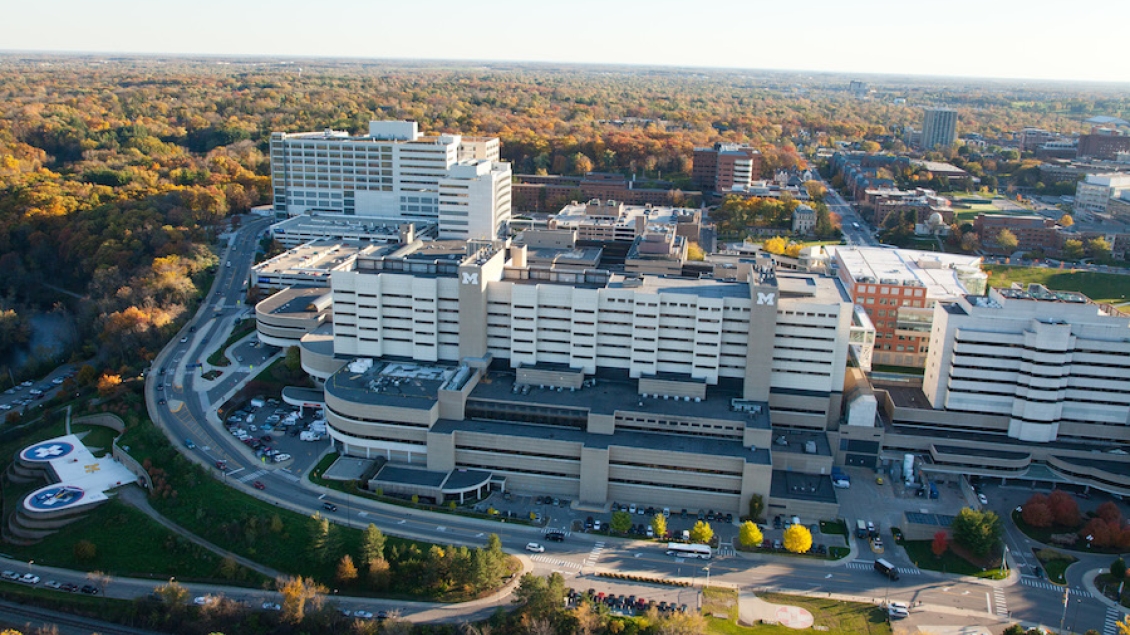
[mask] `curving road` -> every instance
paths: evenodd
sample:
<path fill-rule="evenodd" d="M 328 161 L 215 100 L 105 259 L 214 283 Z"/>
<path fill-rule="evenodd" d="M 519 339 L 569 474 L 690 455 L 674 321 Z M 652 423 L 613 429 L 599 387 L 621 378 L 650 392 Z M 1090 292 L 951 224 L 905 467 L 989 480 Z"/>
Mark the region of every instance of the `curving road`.
<path fill-rule="evenodd" d="M 245 310 L 242 299 L 258 236 L 270 221 L 263 219 L 249 222 L 235 234 L 227 247 L 214 285 L 193 320 L 159 355 L 153 367 L 167 372 L 148 374 L 146 394 L 150 416 L 189 458 L 211 468 L 217 458 L 228 461 L 230 485 L 305 515 L 320 510 L 328 491 L 304 480 L 301 467 L 265 465 L 225 431 L 214 409 L 272 355 L 271 350 L 242 348 L 243 363 L 224 374 L 219 382 L 202 382 L 190 366 L 225 340 L 234 319 Z M 876 600 L 887 598 L 921 603 L 942 610 L 993 619 L 1007 617 L 1059 627 L 1063 592 L 1049 585 L 1017 584 L 1020 576 L 998 586 L 914 569 L 902 554 L 889 553 L 886 557 L 906 570 L 900 581 L 888 585 L 870 568 L 870 560 L 842 563 L 827 563 L 777 556 L 730 556 L 714 558 L 709 564 L 710 581 L 742 588 L 774 588 L 779 590 L 826 593 Z M 563 543 L 547 543 L 546 552 L 529 557 L 527 566 L 537 573 L 562 572 L 574 586 L 589 586 L 588 574 L 600 571 L 624 571 L 641 575 L 701 582 L 707 574 L 703 563 L 670 558 L 654 543 L 615 539 L 575 532 Z M 333 499 L 340 507 L 333 520 L 356 527 L 373 523 L 389 534 L 449 544 L 482 545 L 490 532 L 499 534 L 507 550 L 518 553 L 541 532 L 536 528 L 402 508 L 333 492 Z M 487 601 L 439 608 L 433 604 L 338 598 L 343 605 L 401 609 L 414 620 L 467 619 L 489 614 L 505 598 L 505 592 Z M 1088 596 L 1072 593 L 1078 631 L 1094 628 L 1102 632 L 1106 606 Z M 829 187 L 830 207 L 843 216 L 846 226 L 858 221 L 862 231 L 844 230 L 850 244 L 875 244 L 862 223 L 844 200 Z M 247 589 L 224 589 L 226 595 L 253 600 L 272 595 Z M 248 484 L 252 476 L 266 485 L 265 491 L 253 490 Z M 188 450 L 184 440 L 192 439 L 197 447 Z M 1080 571 L 1072 582 L 1077 587 Z"/>

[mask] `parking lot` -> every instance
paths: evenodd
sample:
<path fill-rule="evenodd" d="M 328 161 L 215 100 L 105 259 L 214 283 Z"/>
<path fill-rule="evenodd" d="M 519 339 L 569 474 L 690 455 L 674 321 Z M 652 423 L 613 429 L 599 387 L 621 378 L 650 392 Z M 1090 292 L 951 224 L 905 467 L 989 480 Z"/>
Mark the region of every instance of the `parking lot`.
<path fill-rule="evenodd" d="M 248 450 L 264 463 L 276 463 L 289 468 L 296 462 L 304 467 L 321 453 L 327 438 L 321 411 L 308 408 L 301 411 L 296 407 L 280 403 L 276 398 L 266 399 L 254 399 L 247 405 L 226 415 L 225 422 L 228 432 L 248 446 Z"/>
<path fill-rule="evenodd" d="M 76 371 L 67 365 L 57 369 L 39 381 L 25 381 L 9 388 L 0 393 L 0 421 L 6 413 L 14 412 L 24 413 L 41 405 L 52 398 L 61 388 L 66 379 L 74 377 Z"/>

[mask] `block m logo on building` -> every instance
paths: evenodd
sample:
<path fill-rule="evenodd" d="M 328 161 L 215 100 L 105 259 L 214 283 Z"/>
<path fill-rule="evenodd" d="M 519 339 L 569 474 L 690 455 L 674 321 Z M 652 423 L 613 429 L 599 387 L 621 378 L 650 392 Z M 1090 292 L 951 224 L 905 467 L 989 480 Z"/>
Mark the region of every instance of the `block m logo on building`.
<path fill-rule="evenodd" d="M 479 284 L 479 272 L 462 272 L 462 277 L 461 282 L 465 285 L 475 285 Z"/>
<path fill-rule="evenodd" d="M 775 293 L 765 293 L 757 292 L 756 305 L 773 305 L 775 300 Z"/>

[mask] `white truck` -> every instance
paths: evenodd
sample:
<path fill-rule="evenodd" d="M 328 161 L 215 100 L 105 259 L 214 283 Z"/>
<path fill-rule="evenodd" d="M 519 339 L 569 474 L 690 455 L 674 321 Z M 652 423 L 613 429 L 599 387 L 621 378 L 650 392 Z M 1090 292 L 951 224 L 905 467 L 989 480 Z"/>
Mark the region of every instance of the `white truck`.
<path fill-rule="evenodd" d="M 312 431 L 304 431 L 300 433 L 300 441 L 321 441 L 322 436 L 316 432 Z"/>

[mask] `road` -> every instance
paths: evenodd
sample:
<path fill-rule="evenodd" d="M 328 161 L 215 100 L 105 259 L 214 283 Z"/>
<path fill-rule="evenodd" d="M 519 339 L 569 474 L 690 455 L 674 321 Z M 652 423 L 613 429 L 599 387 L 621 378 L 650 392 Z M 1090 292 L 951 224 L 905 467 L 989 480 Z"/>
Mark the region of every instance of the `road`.
<path fill-rule="evenodd" d="M 190 325 L 159 356 L 153 367 L 165 369 L 170 381 L 155 373 L 149 376 L 145 393 L 151 416 L 187 456 L 211 469 L 217 458 L 228 460 L 230 485 L 305 515 L 321 510 L 327 491 L 303 480 L 293 468 L 263 464 L 227 432 L 211 411 L 271 355 L 271 350 L 242 348 L 240 355 L 253 354 L 214 385 L 196 390 L 196 374 L 185 368 L 226 339 L 234 317 L 243 310 L 244 285 L 260 232 L 267 221 L 255 221 L 242 228 L 230 245 L 219 274 L 213 288 Z M 900 581 L 889 584 L 871 569 L 871 559 L 835 564 L 781 556 L 748 557 L 739 555 L 717 557 L 709 562 L 710 581 L 741 587 L 842 594 L 862 598 L 903 600 L 1003 617 L 1011 613 L 1014 618 L 1057 626 L 1062 608 L 1062 590 L 1025 584 L 997 587 L 918 570 L 894 554 L 888 556 L 905 571 Z M 574 587 L 587 587 L 588 576 L 598 571 L 619 571 L 661 578 L 700 582 L 707 574 L 703 561 L 688 561 L 669 557 L 654 543 L 616 539 L 574 532 L 562 543 L 546 543 L 546 552 L 529 557 L 535 573 L 561 572 Z M 519 554 L 527 542 L 539 539 L 539 528 L 412 510 L 334 493 L 332 497 L 339 507 L 334 520 L 357 528 L 372 523 L 390 534 L 449 544 L 482 545 L 490 532 L 499 534 L 506 549 Z M 448 607 L 440 610 L 429 604 L 337 598 L 346 606 L 360 604 L 368 608 L 401 608 L 412 619 L 470 618 L 491 611 L 491 606 Z M 1079 627 L 1102 629 L 1105 607 L 1094 599 L 1079 596 Z M 848 226 L 858 218 L 845 201 L 829 189 L 830 203 Z M 253 601 L 273 594 L 245 589 L 228 589 L 224 592 Z M 848 233 L 850 244 L 875 244 L 865 230 Z M 267 488 L 259 492 L 248 485 L 253 479 L 262 481 Z M 186 449 L 184 439 L 194 439 L 195 449 Z"/>
<path fill-rule="evenodd" d="M 822 181 L 827 191 L 825 202 L 831 212 L 838 214 L 841 218 L 841 229 L 844 235 L 845 242 L 849 245 L 862 246 L 878 246 L 879 242 L 873 237 L 869 225 L 859 216 L 854 207 L 849 203 L 834 189 L 827 183 Z"/>

